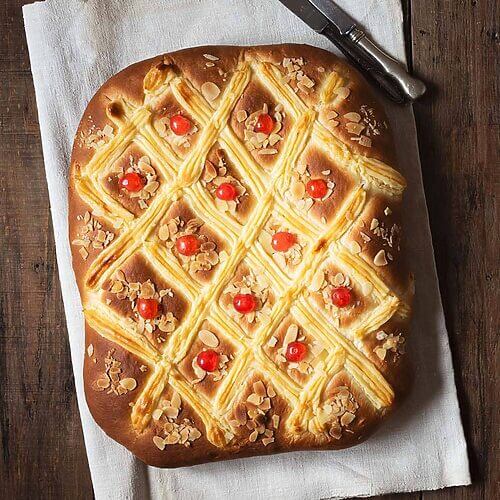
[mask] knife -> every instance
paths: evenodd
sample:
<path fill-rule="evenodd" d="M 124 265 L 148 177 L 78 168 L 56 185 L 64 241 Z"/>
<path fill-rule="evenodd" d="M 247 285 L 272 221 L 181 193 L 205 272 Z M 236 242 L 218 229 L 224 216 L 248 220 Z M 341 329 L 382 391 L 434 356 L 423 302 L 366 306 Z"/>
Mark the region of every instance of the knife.
<path fill-rule="evenodd" d="M 424 83 L 408 74 L 401 64 L 384 52 L 368 39 L 364 31 L 358 27 L 355 21 L 331 0 L 279 0 L 291 11 L 317 32 L 325 36 L 331 41 L 361 70 L 373 80 L 396 102 L 401 103 L 414 101 L 425 93 L 426 88 Z"/>

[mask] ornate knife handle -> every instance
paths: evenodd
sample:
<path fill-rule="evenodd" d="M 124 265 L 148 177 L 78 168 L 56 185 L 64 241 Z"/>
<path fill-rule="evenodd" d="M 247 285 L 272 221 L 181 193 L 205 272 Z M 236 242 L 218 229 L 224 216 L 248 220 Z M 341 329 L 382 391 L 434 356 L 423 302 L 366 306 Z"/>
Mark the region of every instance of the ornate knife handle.
<path fill-rule="evenodd" d="M 414 101 L 423 95 L 426 91 L 426 87 L 424 83 L 408 74 L 402 65 L 384 52 L 368 39 L 363 31 L 357 28 L 354 28 L 347 34 L 351 41 L 360 49 L 380 68 L 397 83 L 409 101 Z"/>

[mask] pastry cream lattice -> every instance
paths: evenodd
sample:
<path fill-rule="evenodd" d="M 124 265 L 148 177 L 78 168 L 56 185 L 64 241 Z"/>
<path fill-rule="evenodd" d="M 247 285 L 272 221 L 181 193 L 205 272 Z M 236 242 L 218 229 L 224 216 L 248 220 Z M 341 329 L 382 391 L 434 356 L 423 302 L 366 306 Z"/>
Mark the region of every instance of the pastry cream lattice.
<path fill-rule="evenodd" d="M 281 72 L 275 65 L 257 60 L 241 60 L 215 108 L 182 76 L 169 67 L 163 71 L 152 70 L 145 80 L 144 104 L 137 108 L 122 98 L 118 103 L 124 113 L 112 118 L 119 132 L 84 166 L 75 180 L 78 193 L 94 212 L 121 230 L 120 234 L 92 263 L 86 275 L 85 315 L 88 323 L 98 333 L 154 367 L 131 411 L 132 424 L 139 433 L 147 427 L 167 383 L 186 400 L 204 423 L 208 440 L 216 446 L 224 446 L 232 435 L 227 416 L 245 385 L 240 382 L 255 368 L 269 379 L 292 408 L 284 424 L 292 436 L 308 430 L 319 437 L 322 430 L 320 423 L 312 424 L 313 409 L 319 405 L 322 391 L 333 375 L 343 369 L 362 388 L 371 404 L 380 410 L 391 405 L 394 395 L 392 387 L 368 358 L 356 345 L 356 340 L 384 324 L 395 314 L 406 315 L 408 307 L 387 287 L 370 265 L 342 245 L 341 238 L 355 224 L 369 197 L 378 192 L 398 198 L 404 189 L 404 178 L 382 162 L 355 154 L 317 120 L 317 111 L 304 102 L 283 79 Z M 161 353 L 107 305 L 101 295 L 102 286 L 128 258 L 139 252 L 167 279 L 176 282 L 191 303 L 190 312 L 168 339 L 165 349 Z M 154 230 L 173 202 L 183 198 L 230 244 L 231 252 L 208 285 L 199 286 L 155 236 Z M 327 152 L 339 165 L 359 181 L 328 225 L 306 219 L 282 197 L 300 155 L 311 143 Z M 259 79 L 276 99 L 283 104 L 293 123 L 274 167 L 267 173 L 261 168 L 228 124 L 232 109 L 253 77 Z M 345 329 L 336 328 L 325 316 L 311 313 L 312 307 L 305 291 L 314 274 L 326 259 L 341 263 L 350 273 L 370 283 L 377 306 Z M 262 266 L 277 296 L 269 318 L 252 338 L 247 337 L 237 323 L 220 307 L 218 299 L 244 258 L 250 264 Z M 241 349 L 211 401 L 201 393 L 179 372 L 178 365 L 186 355 L 203 321 L 208 318 Z M 145 212 L 136 218 L 102 188 L 109 166 L 121 156 L 133 141 L 155 162 L 164 180 Z M 312 375 L 303 387 L 286 375 L 265 353 L 263 347 L 289 312 L 327 347 L 328 354 L 315 365 Z M 206 156 L 216 142 L 221 145 L 258 200 L 245 226 L 217 209 L 212 199 L 199 180 Z M 184 160 L 180 160 L 151 124 L 151 102 L 169 91 L 200 127 L 199 139 Z M 274 264 L 257 239 L 269 216 L 273 212 L 311 241 L 293 280 Z M 322 101 L 334 99 L 335 89 L 345 83 L 334 71 L 320 89 Z"/>

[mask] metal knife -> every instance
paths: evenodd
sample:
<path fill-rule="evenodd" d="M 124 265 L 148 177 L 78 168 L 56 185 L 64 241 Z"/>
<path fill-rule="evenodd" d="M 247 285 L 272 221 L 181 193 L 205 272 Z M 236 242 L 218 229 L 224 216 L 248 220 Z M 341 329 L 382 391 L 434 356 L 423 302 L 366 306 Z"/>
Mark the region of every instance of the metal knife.
<path fill-rule="evenodd" d="M 399 103 L 412 102 L 424 94 L 426 90 L 424 83 L 408 74 L 402 65 L 375 45 L 357 25 L 355 21 L 331 0 L 280 0 L 284 5 L 317 32 L 325 36 L 331 41 L 360 69 L 377 83 L 382 89 L 386 91 L 391 99 Z"/>

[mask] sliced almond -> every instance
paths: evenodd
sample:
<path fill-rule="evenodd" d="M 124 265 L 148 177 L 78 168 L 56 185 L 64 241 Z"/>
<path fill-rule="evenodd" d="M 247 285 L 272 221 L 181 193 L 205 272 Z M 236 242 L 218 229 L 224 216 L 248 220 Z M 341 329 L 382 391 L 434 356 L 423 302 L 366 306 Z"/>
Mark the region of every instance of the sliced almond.
<path fill-rule="evenodd" d="M 347 87 L 337 87 L 339 88 L 335 89 L 335 92 L 340 99 L 346 99 L 349 97 L 350 93 L 350 89 Z"/>
<path fill-rule="evenodd" d="M 94 352 L 94 348 L 93 344 L 89 344 L 87 348 L 87 354 L 89 357 L 93 357 L 92 356 Z"/>
<path fill-rule="evenodd" d="M 310 291 L 311 291 L 315 292 L 320 290 L 325 280 L 324 279 L 324 273 L 321 269 L 316 272 L 311 281 L 308 287 Z"/>
<path fill-rule="evenodd" d="M 342 426 L 346 426 L 348 425 L 356 418 L 354 414 L 349 412 L 345 412 L 340 419 L 340 422 Z"/>
<path fill-rule="evenodd" d="M 361 252 L 361 248 L 360 244 L 356 241 L 354 241 L 354 240 L 350 242 L 349 247 L 351 252 L 355 254 L 357 254 Z"/>
<path fill-rule="evenodd" d="M 247 402 L 248 402 L 256 406 L 258 406 L 262 401 L 262 397 L 254 393 L 251 393 L 247 398 Z"/>
<path fill-rule="evenodd" d="M 365 125 L 358 123 L 350 122 L 346 124 L 346 128 L 349 133 L 352 134 L 356 135 L 360 135 L 363 130 L 365 129 Z"/>
<path fill-rule="evenodd" d="M 179 409 L 171 406 L 172 407 L 167 407 L 164 411 L 164 412 L 168 419 L 169 418 L 176 419 L 179 413 Z"/>
<path fill-rule="evenodd" d="M 205 82 L 201 87 L 201 91 L 203 95 L 206 99 L 210 101 L 214 101 L 219 95 L 220 94 L 220 90 L 218 86 L 214 83 L 212 82 Z"/>
<path fill-rule="evenodd" d="M 193 441 L 201 437 L 201 432 L 196 428 L 191 428 L 189 431 L 189 438 L 188 436 L 189 441 Z"/>
<path fill-rule="evenodd" d="M 172 407 L 179 409 L 181 408 L 181 400 L 180 395 L 176 392 L 174 392 L 172 396 L 171 403 Z"/>
<path fill-rule="evenodd" d="M 161 418 L 163 414 L 163 410 L 158 408 L 159 409 L 154 410 L 152 414 L 152 416 L 153 420 L 157 421 Z"/>
<path fill-rule="evenodd" d="M 278 341 L 277 337 L 273 336 L 268 340 L 267 345 L 270 347 L 275 347 Z"/>
<path fill-rule="evenodd" d="M 213 348 L 214 348 L 218 347 L 220 342 L 219 341 L 218 337 L 212 332 L 206 329 L 201 329 L 198 335 L 198 336 L 201 342 L 207 346 Z"/>
<path fill-rule="evenodd" d="M 258 381 L 253 384 L 253 389 L 256 394 L 260 397 L 264 397 L 266 394 L 266 389 L 264 384 L 262 381 Z"/>
<path fill-rule="evenodd" d="M 169 239 L 170 235 L 170 233 L 169 228 L 167 224 L 165 224 L 161 226 L 158 232 L 158 236 L 161 241 L 166 241 Z"/>
<path fill-rule="evenodd" d="M 288 327 L 288 328 L 283 341 L 283 345 L 284 347 L 288 345 L 289 343 L 293 342 L 297 339 L 298 331 L 298 325 L 293 323 Z"/>
<path fill-rule="evenodd" d="M 337 273 L 333 278 L 332 282 L 334 286 L 339 286 L 343 284 L 345 280 L 345 276 L 341 273 Z"/>
<path fill-rule="evenodd" d="M 159 436 L 154 436 L 153 438 L 153 442 L 158 449 L 162 451 L 165 449 L 165 444 L 166 446 L 165 440 Z"/>
<path fill-rule="evenodd" d="M 349 112 L 348 114 L 347 112 L 344 116 L 345 119 L 351 122 L 359 123 L 361 120 L 361 115 L 355 112 Z"/>
<path fill-rule="evenodd" d="M 248 115 L 247 111 L 242 109 L 241 109 L 237 111 L 236 116 L 236 120 L 240 123 L 244 122 L 247 119 Z"/>
<path fill-rule="evenodd" d="M 125 378 L 120 381 L 120 386 L 130 391 L 134 390 L 137 386 L 137 382 L 136 379 L 129 377 L 130 378 Z"/>
<path fill-rule="evenodd" d="M 361 136 L 360 141 L 359 139 L 359 144 L 364 147 L 370 148 L 372 145 L 372 141 L 369 137 L 365 136 Z"/>
<path fill-rule="evenodd" d="M 104 376 L 96 381 L 96 383 L 97 387 L 101 389 L 105 389 L 109 387 L 111 384 L 109 377 L 106 375 L 104 375 Z"/>
<path fill-rule="evenodd" d="M 373 261 L 375 265 L 380 267 L 388 264 L 387 258 L 386 257 L 386 253 L 384 249 L 381 249 L 375 256 Z"/>

